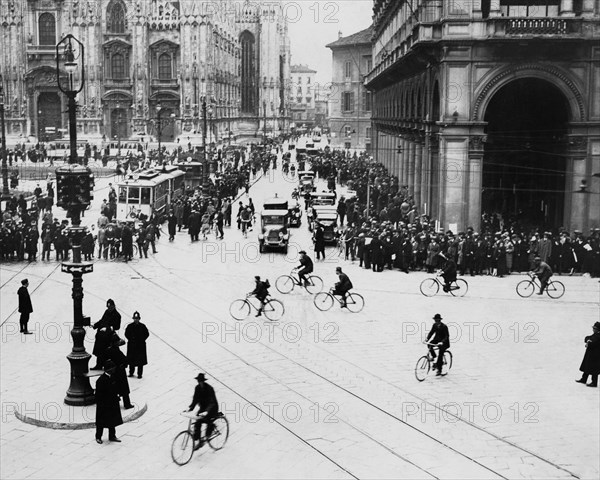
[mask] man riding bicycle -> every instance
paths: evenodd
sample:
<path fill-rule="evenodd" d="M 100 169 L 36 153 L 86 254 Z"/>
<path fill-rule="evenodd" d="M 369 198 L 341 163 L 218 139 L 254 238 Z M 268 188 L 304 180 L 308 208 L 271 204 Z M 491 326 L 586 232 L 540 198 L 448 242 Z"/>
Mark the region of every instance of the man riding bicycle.
<path fill-rule="evenodd" d="M 531 273 L 537 276 L 540 282 L 540 290 L 536 295 L 542 295 L 544 291 L 547 287 L 549 280 L 553 275 L 553 272 L 550 266 L 545 262 L 541 261 L 541 257 L 534 257 L 534 265 L 535 269 Z"/>
<path fill-rule="evenodd" d="M 195 389 L 192 401 L 187 411 L 192 411 L 197 404 L 199 407 L 199 412 L 197 416 L 203 417 L 195 421 L 194 438 L 197 442 L 194 448 L 196 450 L 202 446 L 201 433 L 201 424 L 207 424 L 205 438 L 209 438 L 213 429 L 213 421 L 217 416 L 219 409 L 214 389 L 206 382 L 205 373 L 199 373 L 196 378 L 198 384 Z"/>
<path fill-rule="evenodd" d="M 254 295 L 261 303 L 261 305 L 257 312 L 256 317 L 261 316 L 266 302 L 266 299 L 269 295 L 268 289 L 270 286 L 268 280 L 264 281 L 261 281 L 260 276 L 255 276 L 255 289 L 247 295 L 249 296 Z"/>
<path fill-rule="evenodd" d="M 332 293 L 334 295 L 341 296 L 342 298 L 341 308 L 346 308 L 346 294 L 349 290 L 353 288 L 352 283 L 347 275 L 342 272 L 342 267 L 336 267 L 336 273 L 340 281 L 335 283 L 335 287 Z"/>
<path fill-rule="evenodd" d="M 249 206 L 246 206 L 240 213 L 241 227 L 242 233 L 245 235 L 250 225 L 252 214 Z"/>
<path fill-rule="evenodd" d="M 427 336 L 426 342 L 437 345 L 439 349 L 437 357 L 437 361 L 434 367 L 437 371 L 436 376 L 440 376 L 442 368 L 444 352 L 450 348 L 449 333 L 448 326 L 441 322 L 442 318 L 440 314 L 435 314 L 433 318 L 435 322 Z M 436 358 L 436 354 L 433 345 L 428 345 L 432 360 Z"/>
<path fill-rule="evenodd" d="M 308 256 L 306 251 L 303 250 L 299 252 L 300 256 L 299 260 L 301 264 L 297 267 L 296 267 L 299 279 L 298 285 L 304 285 L 305 287 L 309 285 L 309 281 L 305 276 L 313 272 L 313 263 L 309 256 Z"/>
<path fill-rule="evenodd" d="M 443 288 L 444 292 L 449 292 L 451 288 L 451 283 L 456 281 L 457 277 L 457 268 L 456 264 L 453 259 L 446 257 L 442 252 L 437 255 L 445 261 L 444 265 L 441 270 L 441 275 L 445 282 L 444 286 Z M 459 288 L 457 285 L 455 288 Z"/>

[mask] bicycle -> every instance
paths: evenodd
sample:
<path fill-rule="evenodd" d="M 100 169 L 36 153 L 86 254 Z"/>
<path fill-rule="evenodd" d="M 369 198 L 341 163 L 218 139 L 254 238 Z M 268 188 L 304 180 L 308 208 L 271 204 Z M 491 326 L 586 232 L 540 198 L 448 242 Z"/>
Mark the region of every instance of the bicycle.
<path fill-rule="evenodd" d="M 250 314 L 253 309 L 259 311 L 260 306 L 257 306 L 249 300 L 250 294 L 244 299 L 237 299 L 232 302 L 229 309 L 231 316 L 235 319 L 240 321 L 246 319 Z M 277 321 L 281 319 L 285 311 L 283 303 L 276 299 L 270 298 L 268 296 L 263 307 L 263 312 L 268 320 Z"/>
<path fill-rule="evenodd" d="M 529 272 L 528 275 L 530 279 L 519 282 L 516 287 L 516 291 L 519 296 L 523 298 L 529 297 L 537 290 L 541 289 L 541 284 L 536 275 Z M 553 280 L 555 281 L 549 280 L 545 292 L 550 298 L 557 299 L 563 296 L 565 292 L 565 288 L 561 281 Z"/>
<path fill-rule="evenodd" d="M 420 285 L 420 291 L 424 296 L 429 297 L 435 296 L 439 292 L 440 288 L 444 288 L 445 283 L 439 280 L 440 274 L 436 277 L 431 277 L 422 281 Z M 449 293 L 453 296 L 458 297 L 464 297 L 468 290 L 468 283 L 463 279 L 459 278 L 450 283 Z"/>
<path fill-rule="evenodd" d="M 177 434 L 172 443 L 171 450 L 172 459 L 176 464 L 181 466 L 187 464 L 191 459 L 199 441 L 194 439 L 194 434 L 195 422 L 204 416 L 198 416 L 191 412 L 181 412 L 181 415 L 189 419 L 187 429 Z M 229 432 L 229 425 L 227 419 L 223 413 L 219 412 L 212 423 L 213 427 L 211 435 L 207 437 L 205 433 L 201 438 L 200 442 L 206 442 L 214 450 L 219 450 L 223 448 L 228 438 Z"/>
<path fill-rule="evenodd" d="M 336 245 L 338 252 L 338 256 L 345 255 L 346 249 L 346 240 L 343 234 L 341 234 L 336 241 Z"/>
<path fill-rule="evenodd" d="M 320 292 L 315 295 L 313 302 L 317 309 L 321 311 L 328 311 L 334 304 L 334 300 L 343 306 L 342 296 L 337 294 L 333 294 L 335 288 L 331 288 L 328 292 Z M 346 292 L 346 308 L 353 313 L 359 313 L 364 307 L 364 298 L 360 294 L 353 292 Z M 340 299 L 337 298 L 339 295 Z"/>
<path fill-rule="evenodd" d="M 121 246 L 122 241 L 118 240 L 113 240 L 109 242 L 107 247 L 108 255 L 108 259 L 111 261 L 116 261 L 118 257 L 123 257 L 123 252 Z M 139 251 L 138 245 L 134 242 L 132 245 L 132 258 L 137 258 Z"/>
<path fill-rule="evenodd" d="M 419 358 L 415 367 L 415 376 L 418 381 L 421 382 L 427 378 L 437 359 L 432 357 L 430 349 L 429 348 L 427 354 Z M 444 376 L 448 374 L 448 372 L 452 366 L 453 361 L 453 357 L 450 350 L 446 350 L 443 355 L 441 375 Z M 435 344 L 424 342 L 427 346 L 428 345 L 439 351 L 439 347 Z"/>
<path fill-rule="evenodd" d="M 303 285 L 299 278 L 293 275 L 299 270 L 295 268 L 293 268 L 289 275 L 282 275 L 276 279 L 275 286 L 280 293 L 285 294 L 292 292 L 295 286 L 300 286 L 305 288 L 309 293 L 314 294 L 320 292 L 323 287 L 323 282 L 321 278 L 312 274 L 306 274 L 305 277 L 308 283 Z"/>

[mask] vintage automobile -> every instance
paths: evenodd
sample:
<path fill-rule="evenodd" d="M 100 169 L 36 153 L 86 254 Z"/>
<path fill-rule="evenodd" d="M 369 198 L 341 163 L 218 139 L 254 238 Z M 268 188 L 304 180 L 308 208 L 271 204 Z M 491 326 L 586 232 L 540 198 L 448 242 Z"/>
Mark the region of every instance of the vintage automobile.
<path fill-rule="evenodd" d="M 331 210 L 331 208 L 315 208 L 316 212 L 316 217 L 314 221 L 314 227 L 321 226 L 324 231 L 324 238 L 325 244 L 335 244 L 337 241 L 337 213 L 335 210 Z"/>
<path fill-rule="evenodd" d="M 311 201 L 313 206 L 326 205 L 335 205 L 336 194 L 331 192 L 313 192 L 311 195 Z"/>
<path fill-rule="evenodd" d="M 299 204 L 297 202 L 294 206 L 288 209 L 289 215 L 289 227 L 292 228 L 296 228 L 300 227 L 301 224 L 302 210 Z"/>
<path fill-rule="evenodd" d="M 313 192 L 316 188 L 314 184 L 314 172 L 309 172 L 303 171 L 298 173 L 299 183 L 299 189 L 302 194 L 309 193 Z"/>
<path fill-rule="evenodd" d="M 284 199 L 277 197 L 273 197 L 275 198 L 268 199 L 263 202 L 263 210 L 288 210 L 288 201 Z"/>
<path fill-rule="evenodd" d="M 259 242 L 259 250 L 262 254 L 266 248 L 278 248 L 282 249 L 284 253 L 287 253 L 289 240 L 288 223 L 289 212 L 287 208 L 284 210 L 266 209 L 262 211 L 260 219 L 261 223 L 261 229 L 258 236 Z"/>

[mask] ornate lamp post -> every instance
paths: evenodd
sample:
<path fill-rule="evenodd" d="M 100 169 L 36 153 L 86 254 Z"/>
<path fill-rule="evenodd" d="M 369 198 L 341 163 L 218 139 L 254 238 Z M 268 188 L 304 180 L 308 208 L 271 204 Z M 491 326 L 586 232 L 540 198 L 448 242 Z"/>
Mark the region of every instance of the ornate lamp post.
<path fill-rule="evenodd" d="M 9 191 L 8 174 L 6 143 L 5 121 L 4 108 L 4 97 L 3 78 L 0 73 L 0 120 L 1 150 L 0 152 L 2 164 L 2 200 L 8 200 L 10 197 Z"/>
<path fill-rule="evenodd" d="M 73 285 L 72 292 L 74 315 L 74 324 L 71 334 L 73 341 L 72 351 L 67 357 L 71 365 L 70 384 L 64 402 L 69 405 L 83 406 L 95 403 L 95 396 L 88 379 L 88 362 L 91 356 L 87 353 L 83 342 L 85 334 L 84 326 L 90 326 L 90 319 L 82 315 L 83 286 L 82 274 L 93 272 L 93 263 L 81 261 L 81 243 L 86 227 L 81 227 L 80 215 L 82 211 L 89 207 L 93 196 L 94 179 L 90 169 L 78 164 L 77 146 L 76 115 L 77 105 L 75 99 L 77 95 L 84 88 L 85 74 L 83 58 L 85 46 L 70 33 L 56 45 L 57 73 L 58 88 L 68 97 L 68 107 L 70 142 L 69 165 L 56 169 L 57 191 L 57 206 L 67 209 L 67 216 L 71 218 L 71 226 L 68 230 L 72 243 L 73 253 L 72 262 L 62 262 L 61 271 L 73 275 Z M 66 75 L 61 74 L 66 70 Z"/>
<path fill-rule="evenodd" d="M 263 101 L 263 144 L 267 143 L 266 142 L 266 122 L 267 114 L 266 105 L 266 101 Z"/>

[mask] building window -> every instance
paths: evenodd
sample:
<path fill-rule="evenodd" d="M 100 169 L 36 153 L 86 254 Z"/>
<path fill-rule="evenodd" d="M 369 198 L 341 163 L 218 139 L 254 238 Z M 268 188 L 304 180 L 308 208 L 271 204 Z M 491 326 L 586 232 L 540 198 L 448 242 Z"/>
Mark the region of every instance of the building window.
<path fill-rule="evenodd" d="M 350 149 L 351 147 L 351 142 L 345 142 L 344 144 L 344 148 L 346 149 Z"/>
<path fill-rule="evenodd" d="M 343 92 L 342 95 L 342 110 L 345 112 L 350 112 L 354 110 L 354 103 L 353 92 Z"/>
<path fill-rule="evenodd" d="M 126 26 L 125 21 L 125 9 L 124 5 L 120 2 L 116 2 L 108 7 L 107 18 L 107 29 L 110 33 L 121 34 L 125 33 Z"/>
<path fill-rule="evenodd" d="M 39 18 L 39 45 L 56 45 L 56 24 L 54 15 L 50 13 L 43 13 Z"/>
<path fill-rule="evenodd" d="M 311 84 L 311 78 L 309 77 L 307 77 L 307 84 Z"/>
<path fill-rule="evenodd" d="M 345 64 L 345 78 L 347 79 L 351 78 L 352 74 L 352 63 L 349 61 L 348 60 Z"/>
<path fill-rule="evenodd" d="M 297 83 L 300 84 L 302 83 L 302 77 L 298 77 L 297 79 Z"/>
<path fill-rule="evenodd" d="M 366 72 L 364 73 L 369 73 L 372 69 L 372 60 L 371 58 L 367 58 L 366 61 Z"/>
<path fill-rule="evenodd" d="M 311 101 L 311 97 L 306 97 L 306 103 L 310 103 Z"/>
<path fill-rule="evenodd" d="M 557 17 L 559 14 L 560 0 L 533 1 L 521 0 L 500 0 L 502 16 L 515 17 Z"/>
<path fill-rule="evenodd" d="M 123 54 L 117 53 L 112 55 L 111 60 L 111 73 L 113 79 L 121 79 L 126 77 L 125 66 L 125 60 Z"/>
<path fill-rule="evenodd" d="M 363 89 L 363 103 L 362 107 L 363 111 L 368 112 L 372 111 L 372 96 L 371 92 L 370 92 L 365 89 Z"/>
<path fill-rule="evenodd" d="M 372 128 L 370 127 L 366 127 L 366 130 L 365 135 L 367 139 L 370 139 L 371 137 Z"/>
<path fill-rule="evenodd" d="M 164 53 L 159 56 L 158 61 L 158 78 L 161 80 L 172 80 L 172 60 L 171 55 L 167 53 Z"/>

